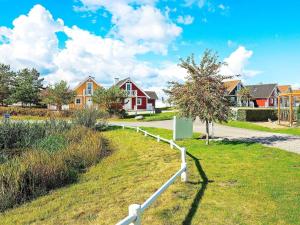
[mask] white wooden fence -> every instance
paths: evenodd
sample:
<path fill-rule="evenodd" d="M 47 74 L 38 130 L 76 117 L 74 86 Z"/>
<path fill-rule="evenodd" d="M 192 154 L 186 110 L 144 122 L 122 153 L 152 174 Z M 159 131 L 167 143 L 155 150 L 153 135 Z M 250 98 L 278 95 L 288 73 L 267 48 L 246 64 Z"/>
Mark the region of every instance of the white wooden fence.
<path fill-rule="evenodd" d="M 155 135 L 148 132 L 139 128 L 139 127 L 128 126 L 116 124 L 110 124 L 110 126 L 120 126 L 124 129 L 127 128 L 137 130 L 135 131 L 144 133 L 144 136 L 149 136 L 155 138 L 158 142 L 162 141 L 168 143 L 172 149 L 175 148 L 181 151 L 181 168 L 165 183 L 153 194 L 142 204 L 130 204 L 129 209 L 128 216 L 123 219 L 116 224 L 117 225 L 141 225 L 141 222 L 142 214 L 160 195 L 175 181 L 177 177 L 181 176 L 181 181 L 183 182 L 187 182 L 187 174 L 186 153 L 186 149 L 183 147 L 178 146 L 173 140 L 169 140 L 161 137 L 159 135 Z"/>

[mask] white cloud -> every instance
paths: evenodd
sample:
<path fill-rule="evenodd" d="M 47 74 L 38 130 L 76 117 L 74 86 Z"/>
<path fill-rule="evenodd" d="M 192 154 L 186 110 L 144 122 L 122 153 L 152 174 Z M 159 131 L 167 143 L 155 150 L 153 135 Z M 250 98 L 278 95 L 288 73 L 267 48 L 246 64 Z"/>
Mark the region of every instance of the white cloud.
<path fill-rule="evenodd" d="M 35 5 L 27 15 L 21 15 L 13 21 L 14 28 L 10 29 L 5 27 L 1 27 L 0 32 L 0 37 L 6 41 L 0 46 L 0 61 L 10 64 L 15 68 L 22 68 L 30 65 L 40 69 L 52 70 L 53 68 L 52 60 L 58 52 L 58 40 L 55 33 L 63 29 L 63 21 L 60 19 L 54 20 L 49 11 L 48 11 L 40 5 Z"/>
<path fill-rule="evenodd" d="M 292 89 L 295 90 L 300 90 L 300 83 L 296 83 L 292 84 Z"/>
<path fill-rule="evenodd" d="M 189 7 L 195 4 L 200 8 L 202 8 L 206 5 L 207 1 L 208 0 L 185 0 L 185 1 L 184 5 L 188 7 Z"/>
<path fill-rule="evenodd" d="M 207 0 L 185 0 L 184 6 L 188 7 L 192 7 L 194 5 L 198 6 L 200 9 L 204 9 L 211 13 L 218 12 L 220 12 L 221 15 L 226 15 L 228 12 L 230 8 L 230 7 L 226 5 L 221 3 L 217 5 L 215 1 Z"/>
<path fill-rule="evenodd" d="M 138 43 L 143 46 L 149 51 L 166 54 L 170 42 L 180 35 L 183 29 L 168 19 L 168 8 L 165 16 L 158 8 L 155 7 L 155 0 L 143 0 L 139 1 L 135 0 L 118 0 L 112 1 L 90 0 L 81 0 L 81 1 L 85 10 L 96 10 L 100 8 L 103 8 L 111 13 L 112 17 L 111 21 L 114 26 L 110 32 L 113 37 L 121 39 L 129 44 Z"/>
<path fill-rule="evenodd" d="M 194 20 L 194 17 L 190 16 L 191 15 L 183 16 L 180 15 L 179 17 L 178 15 L 177 22 L 181 24 L 188 25 L 192 24 Z"/>
<path fill-rule="evenodd" d="M 246 66 L 249 60 L 252 56 L 254 51 L 248 50 L 243 46 L 239 46 L 235 51 L 231 53 L 229 57 L 225 58 L 224 61 L 227 65 L 222 67 L 220 72 L 224 75 L 241 75 L 242 77 L 247 78 L 255 76 L 260 73 L 261 73 L 261 71 L 253 70 L 249 70 L 245 69 Z"/>

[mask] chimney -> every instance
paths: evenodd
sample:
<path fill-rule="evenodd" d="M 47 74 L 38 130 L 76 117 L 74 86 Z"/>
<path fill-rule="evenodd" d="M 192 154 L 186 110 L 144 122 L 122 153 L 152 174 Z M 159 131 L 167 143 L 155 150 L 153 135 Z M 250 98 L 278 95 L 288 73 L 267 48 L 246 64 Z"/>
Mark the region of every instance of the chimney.
<path fill-rule="evenodd" d="M 119 78 L 117 77 L 114 78 L 114 82 L 115 86 L 119 81 Z"/>

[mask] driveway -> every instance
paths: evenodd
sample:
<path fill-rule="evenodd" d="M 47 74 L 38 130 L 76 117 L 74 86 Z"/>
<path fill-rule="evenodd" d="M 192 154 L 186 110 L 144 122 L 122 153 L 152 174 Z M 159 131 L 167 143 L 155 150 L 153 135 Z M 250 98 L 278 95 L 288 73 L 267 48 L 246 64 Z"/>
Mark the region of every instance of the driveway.
<path fill-rule="evenodd" d="M 237 128 L 222 125 L 218 124 L 215 124 L 214 135 L 219 138 L 233 140 L 241 141 L 254 142 L 260 143 L 266 146 L 279 148 L 287 151 L 294 152 L 300 154 L 300 136 L 290 136 L 292 135 L 274 133 Z M 139 122 L 115 122 L 112 124 L 122 124 L 132 126 L 137 126 L 163 128 L 172 130 L 173 124 L 172 120 L 167 120 L 165 121 Z M 205 133 L 205 125 L 200 121 L 198 120 L 194 122 L 194 132 Z"/>

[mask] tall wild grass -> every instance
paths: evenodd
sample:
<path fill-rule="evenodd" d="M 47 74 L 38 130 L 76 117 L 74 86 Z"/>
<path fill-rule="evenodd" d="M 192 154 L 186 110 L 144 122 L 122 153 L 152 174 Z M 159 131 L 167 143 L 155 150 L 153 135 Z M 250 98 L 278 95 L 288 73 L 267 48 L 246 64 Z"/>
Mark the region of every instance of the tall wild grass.
<path fill-rule="evenodd" d="M 65 121 L 48 120 L 43 123 L 17 122 L 13 122 L 5 121 L 2 123 L 0 123 L 0 154 L 2 149 L 8 149 L 25 148 L 33 146 L 37 141 L 49 135 L 56 133 L 60 133 L 70 129 L 72 125 Z"/>
<path fill-rule="evenodd" d="M 42 148 L 53 142 L 45 139 L 40 139 L 46 142 L 36 146 L 39 149 L 33 149 L 26 151 L 19 157 L 14 158 L 4 163 L 0 164 L 0 212 L 46 193 L 50 190 L 74 182 L 80 173 L 96 163 L 109 152 L 106 142 L 102 137 L 100 133 L 84 127 L 74 127 L 63 134 L 67 145 L 61 145 L 61 149 L 53 151 L 43 151 Z M 3 126 L 16 126 L 15 130 L 25 137 L 19 141 L 31 143 L 34 135 L 41 137 L 47 132 L 37 124 L 32 125 L 28 124 L 25 126 L 33 126 L 34 131 L 30 131 L 36 134 L 23 135 L 23 127 L 21 128 L 16 124 L 7 124 Z M 4 146 L 9 146 L 10 141 Z M 4 136 L 7 137 L 6 133 Z"/>

